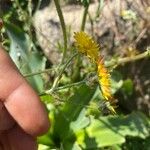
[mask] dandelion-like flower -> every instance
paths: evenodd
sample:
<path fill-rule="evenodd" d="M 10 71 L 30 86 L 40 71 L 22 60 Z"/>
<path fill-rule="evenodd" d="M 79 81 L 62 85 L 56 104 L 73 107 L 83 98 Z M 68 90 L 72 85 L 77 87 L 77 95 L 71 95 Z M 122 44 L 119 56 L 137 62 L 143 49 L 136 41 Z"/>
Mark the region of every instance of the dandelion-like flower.
<path fill-rule="evenodd" d="M 75 46 L 78 48 L 79 52 L 83 53 L 89 57 L 97 66 L 97 70 L 98 78 L 100 86 L 101 91 L 103 96 L 106 100 L 110 101 L 110 104 L 114 102 L 114 99 L 111 94 L 110 81 L 110 74 L 108 70 L 107 69 L 104 64 L 103 59 L 98 53 L 99 49 L 99 45 L 89 36 L 86 33 L 82 32 L 79 32 L 75 33 L 74 37 L 76 41 L 75 42 Z M 109 109 L 111 112 L 115 113 L 113 106 L 110 106 Z"/>
<path fill-rule="evenodd" d="M 100 57 L 97 63 L 97 68 L 98 78 L 100 85 L 101 90 L 103 95 L 106 100 L 108 100 L 112 99 L 112 97 L 110 89 L 110 75 L 107 69 L 104 65 L 103 59 Z"/>
<path fill-rule="evenodd" d="M 74 38 L 76 41 L 75 40 L 75 45 L 81 53 L 83 53 L 89 57 L 93 62 L 96 62 L 98 60 L 98 56 L 99 46 L 91 37 L 84 32 L 80 31 L 82 32 L 77 32 L 74 34 Z"/>
<path fill-rule="evenodd" d="M 115 104 L 116 103 L 114 98 L 113 97 L 111 93 L 111 87 L 110 78 L 110 74 L 104 64 L 103 59 L 104 58 L 100 57 L 97 62 L 97 70 L 98 78 L 100 86 L 100 87 L 103 97 L 107 100 L 109 101 L 106 103 L 106 107 L 114 114 L 116 114 L 115 110 L 114 108 L 116 107 Z"/>

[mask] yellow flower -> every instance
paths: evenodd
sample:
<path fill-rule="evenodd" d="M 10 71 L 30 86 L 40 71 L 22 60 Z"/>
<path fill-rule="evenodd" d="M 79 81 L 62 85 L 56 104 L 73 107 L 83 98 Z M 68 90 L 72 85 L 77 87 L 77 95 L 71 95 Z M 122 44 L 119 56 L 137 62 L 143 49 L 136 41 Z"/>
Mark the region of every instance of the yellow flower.
<path fill-rule="evenodd" d="M 98 56 L 99 46 L 91 37 L 84 32 L 80 31 L 82 32 L 78 32 L 74 33 L 74 39 L 76 40 L 75 42 L 75 46 L 78 48 L 79 52 L 84 53 L 94 62 L 96 62 L 98 60 Z"/>
<path fill-rule="evenodd" d="M 105 68 L 103 61 L 104 60 L 100 57 L 97 63 L 97 68 L 98 78 L 101 90 L 103 95 L 106 100 L 111 100 L 112 98 L 110 87 L 110 75 L 107 69 L 108 68 Z"/>
<path fill-rule="evenodd" d="M 74 34 L 75 41 L 75 45 L 79 51 L 79 52 L 83 53 L 89 57 L 97 66 L 98 80 L 99 80 L 100 88 L 103 96 L 107 101 L 108 99 L 107 103 L 110 103 L 106 105 L 110 107 L 108 109 L 113 113 L 115 113 L 114 107 L 110 105 L 113 104 L 115 102 L 114 99 L 111 94 L 110 79 L 110 75 L 107 69 L 104 64 L 103 60 L 101 56 L 100 57 L 98 53 L 99 49 L 99 46 L 90 36 L 83 32 L 78 32 Z"/>
<path fill-rule="evenodd" d="M 108 104 L 107 103 L 107 108 L 114 114 L 116 114 L 114 107 L 116 107 L 115 104 L 116 103 L 114 98 L 113 97 L 111 93 L 111 89 L 110 84 L 111 86 L 110 81 L 110 74 L 107 69 L 104 65 L 104 63 L 102 58 L 101 56 L 97 62 L 97 68 L 98 78 L 100 86 L 100 87 L 103 97 L 107 100 L 111 102 Z"/>

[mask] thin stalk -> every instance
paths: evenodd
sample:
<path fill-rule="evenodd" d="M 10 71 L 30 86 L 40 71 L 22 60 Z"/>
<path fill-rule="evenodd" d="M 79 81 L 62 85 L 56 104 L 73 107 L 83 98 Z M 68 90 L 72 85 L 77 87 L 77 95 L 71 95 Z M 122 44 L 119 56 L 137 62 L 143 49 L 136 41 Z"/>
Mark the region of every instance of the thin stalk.
<path fill-rule="evenodd" d="M 75 64 L 75 68 L 72 68 L 75 70 L 72 76 L 72 80 L 75 81 L 80 77 L 80 73 L 79 69 L 80 71 L 79 67 L 82 62 L 81 63 L 80 55 L 78 55 L 77 60 Z M 84 31 L 87 17 L 89 5 L 88 3 L 84 8 L 83 16 L 82 21 L 81 27 L 81 31 Z"/>
<path fill-rule="evenodd" d="M 56 70 L 56 68 L 48 68 L 50 69 L 46 69 L 42 71 L 39 71 L 27 74 L 23 75 L 25 78 L 26 78 L 37 75 L 45 73 L 48 73 L 54 70 Z"/>
<path fill-rule="evenodd" d="M 28 0 L 28 17 L 26 21 L 27 27 L 28 25 L 28 30 L 27 30 L 30 40 L 28 41 L 30 41 L 29 45 L 30 45 L 29 49 L 29 53 L 32 49 L 37 50 L 35 43 L 33 41 L 33 35 L 32 31 L 33 21 L 33 7 L 32 0 Z"/>
<path fill-rule="evenodd" d="M 63 90 L 69 88 L 81 85 L 86 83 L 86 80 L 82 80 L 82 81 L 70 84 L 68 84 L 64 86 L 57 87 L 53 89 L 53 92 L 60 91 L 58 90 Z M 41 96 L 47 94 L 51 94 L 52 90 L 50 89 L 51 90 L 47 90 L 42 93 L 39 94 L 39 96 Z"/>
<path fill-rule="evenodd" d="M 81 31 L 84 31 L 87 17 L 88 13 L 89 3 L 88 5 L 84 7 L 84 11 L 82 21 L 81 27 Z"/>
<path fill-rule="evenodd" d="M 32 0 L 28 0 L 28 12 L 30 19 L 32 16 Z"/>
<path fill-rule="evenodd" d="M 78 54 L 79 53 L 75 53 L 64 65 L 62 69 L 59 74 L 54 81 L 54 82 L 51 89 L 49 90 L 52 91 L 53 91 L 53 88 L 54 90 L 57 86 L 59 82 L 59 81 L 61 78 L 64 71 L 70 63 L 74 57 L 76 57 Z"/>
<path fill-rule="evenodd" d="M 62 90 L 67 88 L 71 88 L 72 87 L 81 85 L 86 83 L 86 80 L 84 80 L 82 81 L 70 84 L 63 86 L 58 87 L 52 90 L 55 92 L 56 91 Z M 50 93 L 48 91 L 45 93 Z"/>
<path fill-rule="evenodd" d="M 35 11 L 36 12 L 39 10 L 42 0 L 38 0 L 38 1 Z"/>
<path fill-rule="evenodd" d="M 104 0 L 99 0 L 98 3 L 99 3 L 98 6 L 96 13 L 96 15 L 94 19 L 95 20 L 98 18 L 101 12 L 104 5 Z"/>
<path fill-rule="evenodd" d="M 120 66 L 119 65 L 127 63 L 136 61 L 147 57 L 150 56 L 150 50 L 148 50 L 144 52 L 135 56 L 127 57 L 123 58 L 119 58 L 111 61 L 106 64 L 106 67 L 116 66 Z"/>
<path fill-rule="evenodd" d="M 63 15 L 59 2 L 59 0 L 54 0 L 55 5 L 60 21 L 63 34 L 64 46 L 63 55 L 62 60 L 62 64 L 63 63 L 66 56 L 67 46 L 67 36 L 66 27 Z"/>

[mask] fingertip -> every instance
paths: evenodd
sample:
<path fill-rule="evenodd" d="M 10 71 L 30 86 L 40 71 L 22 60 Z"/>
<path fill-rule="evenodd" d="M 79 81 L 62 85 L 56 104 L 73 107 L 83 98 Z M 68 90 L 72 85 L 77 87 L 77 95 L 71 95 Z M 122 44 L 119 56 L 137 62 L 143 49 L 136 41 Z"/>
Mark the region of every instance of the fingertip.
<path fill-rule="evenodd" d="M 50 122 L 48 117 L 44 117 L 42 120 L 36 123 L 36 128 L 30 132 L 30 134 L 36 137 L 36 136 L 40 136 L 48 132 L 48 131 L 50 127 Z"/>
<path fill-rule="evenodd" d="M 28 130 L 30 135 L 35 136 L 35 137 L 40 136 L 46 133 L 50 128 L 50 120 L 48 115 L 48 111 L 47 113 L 45 105 L 41 102 L 41 107 L 43 107 L 44 113 L 43 117 L 39 117 L 41 118 L 37 119 L 36 126 L 31 130 L 30 126 L 29 125 L 29 130 Z"/>
<path fill-rule="evenodd" d="M 34 136 L 41 135 L 48 131 L 48 130 L 50 126 L 50 122 L 48 116 L 48 114 L 44 106 L 35 92 L 28 84 L 27 82 L 24 82 L 17 88 L 12 92 L 4 103 L 7 109 L 14 119 L 23 130 L 29 134 Z"/>
<path fill-rule="evenodd" d="M 43 115 L 40 111 L 39 114 L 40 115 L 34 118 L 33 116 L 32 116 L 25 121 L 23 123 L 21 127 L 25 130 L 24 131 L 31 135 L 35 137 L 40 136 L 46 133 L 46 131 L 47 133 L 50 127 L 50 121 L 48 115 L 48 114 L 43 107 L 43 112 L 44 110 Z"/>

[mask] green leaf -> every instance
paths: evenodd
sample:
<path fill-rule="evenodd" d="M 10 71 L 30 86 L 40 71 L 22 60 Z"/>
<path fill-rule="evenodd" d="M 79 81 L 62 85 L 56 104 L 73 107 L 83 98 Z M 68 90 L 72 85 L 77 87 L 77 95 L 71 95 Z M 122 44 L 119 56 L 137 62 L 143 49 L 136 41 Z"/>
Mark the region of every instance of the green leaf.
<path fill-rule="evenodd" d="M 37 138 L 37 142 L 40 144 L 50 146 L 50 145 L 54 145 L 53 141 L 51 139 L 49 134 L 47 134 L 42 136 L 41 136 Z"/>
<path fill-rule="evenodd" d="M 132 114 L 125 117 L 123 116 L 114 116 L 100 117 L 100 119 L 96 119 L 92 118 L 91 121 L 91 125 L 87 127 L 84 131 L 84 135 L 81 131 L 77 134 L 77 140 L 81 147 L 82 146 L 84 148 L 89 149 L 108 146 L 112 146 L 112 145 L 125 143 L 126 139 L 126 136 L 139 137 L 144 139 L 150 135 L 150 124 L 148 118 L 145 117 L 142 113 L 136 112 L 137 113 L 132 113 Z"/>
<path fill-rule="evenodd" d="M 86 109 L 83 109 L 80 113 L 77 119 L 78 120 L 76 120 L 72 122 L 71 121 L 70 127 L 73 131 L 74 132 L 81 129 L 85 128 L 87 126 L 89 126 L 87 125 L 91 122 L 90 121 L 89 117 L 86 117 Z"/>
<path fill-rule="evenodd" d="M 31 43 L 29 39 L 29 36 L 25 33 L 18 27 L 13 24 L 9 23 L 5 23 L 5 27 L 6 29 L 11 42 L 10 49 L 10 51 L 9 52 L 11 57 L 15 63 L 22 74 L 26 74 L 42 70 L 45 68 L 46 59 L 40 55 L 37 51 L 30 50 L 31 46 Z M 42 92 L 43 90 L 43 86 L 44 84 L 41 75 L 38 75 L 30 77 L 29 76 L 28 80 L 31 84 L 38 92 Z"/>
<path fill-rule="evenodd" d="M 68 100 L 63 109 L 63 110 L 65 113 L 65 114 L 70 121 L 73 121 L 77 119 L 79 115 L 83 108 L 84 108 L 88 105 L 92 98 L 96 90 L 96 87 L 93 87 L 91 88 L 86 85 L 83 85 L 81 86 L 73 92 L 75 93 L 72 97 L 71 96 Z"/>
<path fill-rule="evenodd" d="M 50 150 L 50 147 L 45 145 L 39 144 L 38 146 L 38 150 Z"/>
<path fill-rule="evenodd" d="M 78 129 L 81 124 L 82 126 L 82 128 L 89 123 L 89 120 L 84 116 L 84 112 L 85 113 L 83 109 L 86 107 L 92 98 L 94 94 L 95 90 L 95 88 L 91 89 L 87 86 L 85 85 L 83 85 L 76 89 L 76 90 L 74 95 L 70 97 L 61 109 L 57 109 L 55 112 L 54 116 L 55 120 L 53 125 L 54 129 L 53 131 L 54 137 L 54 139 L 61 140 L 65 142 L 63 143 L 67 142 L 67 139 L 72 139 L 73 141 L 75 137 L 73 131 L 73 127 L 75 131 L 75 128 Z M 84 122 L 85 120 L 85 124 L 84 126 Z"/>
<path fill-rule="evenodd" d="M 66 150 L 83 150 L 76 142 L 72 144 L 69 140 L 68 142 L 67 142 L 63 145 L 63 149 Z M 70 142 L 70 143 L 69 144 L 69 142 Z"/>

